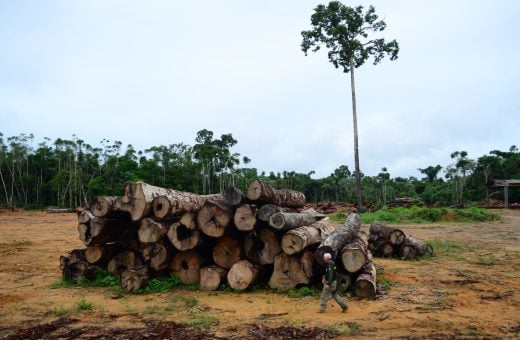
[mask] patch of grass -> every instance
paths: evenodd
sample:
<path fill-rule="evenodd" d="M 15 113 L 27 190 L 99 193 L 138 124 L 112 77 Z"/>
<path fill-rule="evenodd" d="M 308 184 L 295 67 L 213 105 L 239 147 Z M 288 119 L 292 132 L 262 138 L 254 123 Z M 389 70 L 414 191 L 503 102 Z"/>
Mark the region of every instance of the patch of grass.
<path fill-rule="evenodd" d="M 448 256 L 452 257 L 455 255 L 459 255 L 467 250 L 466 245 L 452 241 L 446 240 L 430 240 L 426 242 L 433 247 L 433 253 L 439 256 Z"/>
<path fill-rule="evenodd" d="M 158 278 L 152 279 L 147 286 L 141 288 L 134 293 L 136 294 L 162 293 L 172 290 L 175 287 L 181 286 L 181 279 L 174 275 L 170 275 L 170 277 Z"/>
<path fill-rule="evenodd" d="M 191 308 L 196 306 L 199 302 L 197 298 L 196 297 L 184 296 L 172 296 L 169 300 L 169 302 L 168 311 L 172 311 L 177 304 L 181 303 L 186 307 Z"/>
<path fill-rule="evenodd" d="M 389 290 L 393 285 L 393 284 L 389 279 L 383 278 L 379 279 L 381 278 L 377 277 L 377 285 L 381 287 L 381 288 L 385 290 Z"/>
<path fill-rule="evenodd" d="M 206 314 L 201 308 L 195 307 L 188 311 L 189 320 L 185 320 L 184 323 L 193 328 L 200 330 L 207 330 L 213 326 L 217 325 L 219 322 L 218 318 L 212 315 Z"/>
<path fill-rule="evenodd" d="M 314 287 L 303 286 L 298 289 L 292 289 L 288 290 L 287 295 L 291 298 L 296 298 L 308 296 L 314 296 L 319 295 Z"/>
<path fill-rule="evenodd" d="M 90 280 L 89 279 L 75 280 L 68 280 L 62 277 L 56 282 L 50 285 L 52 289 L 60 288 L 79 287 L 120 287 L 120 281 L 119 277 L 112 274 L 106 269 L 98 268 L 96 272 L 95 278 Z"/>
<path fill-rule="evenodd" d="M 496 264 L 496 260 L 495 256 L 491 254 L 492 255 L 480 256 L 479 258 L 476 262 L 476 264 L 480 265 L 491 266 Z"/>
<path fill-rule="evenodd" d="M 66 308 L 62 306 L 58 306 L 60 307 L 54 307 L 52 310 L 53 314 L 54 314 L 57 316 L 63 316 L 73 314 L 71 309 Z"/>
<path fill-rule="evenodd" d="M 328 326 L 326 327 L 327 329 L 332 331 L 339 335 L 355 336 L 360 335 L 361 335 L 362 331 L 362 326 L 359 324 L 355 322 L 339 322 L 341 323 L 336 323 Z"/>
<path fill-rule="evenodd" d="M 485 221 L 496 221 L 500 220 L 500 215 L 494 212 L 490 212 L 486 209 L 480 208 L 473 206 L 466 209 L 438 208 L 429 208 L 413 206 L 408 208 L 401 207 L 388 209 L 387 208 L 371 213 L 362 213 L 361 216 L 362 223 L 370 223 L 379 221 L 390 224 L 395 223 L 415 223 L 450 222 L 462 222 Z"/>
<path fill-rule="evenodd" d="M 161 313 L 164 309 L 161 307 L 157 305 L 147 305 L 143 311 L 144 314 L 156 314 Z"/>
<path fill-rule="evenodd" d="M 82 298 L 74 307 L 74 311 L 78 312 L 91 311 L 94 309 L 94 304 L 86 301 L 86 300 Z"/>

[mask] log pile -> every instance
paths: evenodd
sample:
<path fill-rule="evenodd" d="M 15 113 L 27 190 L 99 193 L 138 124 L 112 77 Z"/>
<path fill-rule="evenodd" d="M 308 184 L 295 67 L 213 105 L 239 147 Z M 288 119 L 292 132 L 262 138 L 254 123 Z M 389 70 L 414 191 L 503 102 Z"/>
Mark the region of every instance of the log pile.
<path fill-rule="evenodd" d="M 225 284 L 236 290 L 244 290 L 256 284 L 285 289 L 311 283 L 319 283 L 323 274 L 323 253 L 330 252 L 337 263 L 339 284 L 346 289 L 351 283 L 359 296 L 373 298 L 375 294 L 375 276 L 367 235 L 360 231 L 360 219 L 356 212 L 348 213 L 345 223 L 337 225 L 320 212 L 305 206 L 305 196 L 301 192 L 285 189 L 276 189 L 259 180 L 254 180 L 245 193 L 236 188 L 228 188 L 222 194 L 202 195 L 157 187 L 142 182 L 126 183 L 124 195 L 119 197 L 105 196 L 96 197 L 88 208 L 77 217 L 79 238 L 86 248 L 76 249 L 60 258 L 63 277 L 67 279 L 92 279 L 98 268 L 103 268 L 120 277 L 123 289 L 131 293 L 147 285 L 152 278 L 175 274 L 184 284 L 197 284 L 200 290 L 217 290 Z"/>
<path fill-rule="evenodd" d="M 375 256 L 386 257 L 396 256 L 402 259 L 411 260 L 424 256 L 433 256 L 433 250 L 432 246 L 423 241 L 406 234 L 401 229 L 387 226 L 380 222 L 376 221 L 370 225 L 370 234 L 368 238 L 368 248 Z"/>
<path fill-rule="evenodd" d="M 417 199 L 408 197 L 403 197 L 405 198 L 396 198 L 393 200 L 387 203 L 387 207 L 390 208 L 401 207 L 422 206 L 425 204 L 421 201 Z"/>

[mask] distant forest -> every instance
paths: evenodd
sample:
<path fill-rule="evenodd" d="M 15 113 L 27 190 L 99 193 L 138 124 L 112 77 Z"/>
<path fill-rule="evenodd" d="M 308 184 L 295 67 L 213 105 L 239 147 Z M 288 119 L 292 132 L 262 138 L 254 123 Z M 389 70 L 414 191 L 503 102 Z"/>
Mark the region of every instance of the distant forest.
<path fill-rule="evenodd" d="M 347 165 L 339 165 L 328 177 L 317 179 L 310 178 L 315 172 L 301 173 L 291 171 L 258 173 L 257 169 L 248 167 L 251 160 L 247 157 L 231 151 L 238 141 L 230 134 L 224 134 L 217 138 L 212 131 L 204 129 L 197 133 L 194 146 L 183 143 L 155 146 L 143 151 L 137 150 L 130 144 L 123 146 L 122 142 L 103 139 L 100 143 L 101 147 L 93 147 L 80 138 L 50 140 L 45 138 L 35 146 L 34 136 L 29 134 L 7 137 L 0 133 L 0 206 L 8 207 L 39 208 L 48 206 L 73 207 L 86 205 L 96 195 L 122 195 L 124 182 L 140 180 L 153 185 L 202 194 L 217 193 L 229 185 L 245 190 L 252 180 L 259 178 L 278 188 L 288 188 L 304 192 L 308 202 L 354 202 L 354 176 Z M 451 154 L 452 164 L 445 166 L 426 164 L 424 168 L 418 169 L 425 177 L 394 177 L 383 167 L 377 176 L 362 176 L 362 200 L 381 208 L 396 197 L 409 197 L 419 199 L 429 205 L 448 206 L 482 202 L 486 197 L 485 184 L 494 179 L 520 179 L 520 153 L 515 145 L 506 151 L 494 150 L 474 160 L 464 151 L 455 151 Z M 520 202 L 520 190 L 510 190 L 509 202 Z M 496 190 L 490 194 L 492 199 L 503 200 L 502 191 Z"/>

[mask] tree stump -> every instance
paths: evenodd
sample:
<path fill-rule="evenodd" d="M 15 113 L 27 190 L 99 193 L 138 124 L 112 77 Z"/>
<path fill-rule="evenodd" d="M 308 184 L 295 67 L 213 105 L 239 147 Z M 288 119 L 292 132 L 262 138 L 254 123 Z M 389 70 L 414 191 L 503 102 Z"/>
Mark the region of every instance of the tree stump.
<path fill-rule="evenodd" d="M 198 253 L 194 249 L 186 251 L 176 253 L 170 265 L 171 271 L 180 278 L 183 284 L 190 284 L 199 283 L 200 279 L 200 265 L 202 260 Z"/>
<path fill-rule="evenodd" d="M 184 213 L 181 218 L 180 221 L 176 222 L 171 225 L 167 235 L 169 239 L 175 248 L 181 251 L 189 250 L 195 248 L 200 242 L 200 233 L 197 228 L 196 219 L 196 215 L 193 213 Z"/>
<path fill-rule="evenodd" d="M 219 238 L 213 250 L 213 259 L 216 264 L 226 269 L 230 269 L 233 265 L 241 259 L 241 246 L 239 242 L 235 239 L 230 236 L 226 235 Z"/>
<path fill-rule="evenodd" d="M 244 290 L 253 284 L 260 272 L 260 266 L 254 264 L 246 260 L 241 260 L 234 264 L 229 271 L 227 275 L 227 280 L 231 288 L 238 290 Z"/>
<path fill-rule="evenodd" d="M 237 229 L 244 231 L 249 231 L 253 230 L 257 221 L 256 217 L 257 209 L 256 205 L 244 204 L 238 206 L 234 214 L 234 223 Z"/>
<path fill-rule="evenodd" d="M 205 267 L 200 270 L 200 278 L 199 289 L 206 291 L 212 291 L 217 290 L 226 278 L 228 271 L 227 269 L 220 267 L 216 265 L 211 265 L 206 267 Z"/>
<path fill-rule="evenodd" d="M 270 264 L 274 263 L 275 257 L 282 251 L 276 234 L 271 228 L 262 228 L 257 231 L 252 231 L 245 237 L 244 244 L 244 252 L 247 258 L 254 263 L 262 265 Z"/>
<path fill-rule="evenodd" d="M 125 291 L 130 293 L 136 291 L 145 286 L 149 283 L 150 277 L 150 272 L 149 267 L 143 266 L 128 269 L 122 272 L 120 278 L 121 282 L 121 286 Z"/>
<path fill-rule="evenodd" d="M 233 217 L 233 209 L 223 201 L 207 201 L 202 208 L 197 214 L 196 218 L 199 229 L 205 234 L 212 237 L 219 237 L 223 236 Z"/>
<path fill-rule="evenodd" d="M 302 193 L 297 191 L 286 189 L 275 189 L 270 186 L 266 183 L 259 180 L 254 180 L 249 186 L 246 195 L 248 199 L 252 201 L 256 201 L 273 204 L 275 205 L 289 207 L 301 207 L 305 205 L 305 195 Z"/>

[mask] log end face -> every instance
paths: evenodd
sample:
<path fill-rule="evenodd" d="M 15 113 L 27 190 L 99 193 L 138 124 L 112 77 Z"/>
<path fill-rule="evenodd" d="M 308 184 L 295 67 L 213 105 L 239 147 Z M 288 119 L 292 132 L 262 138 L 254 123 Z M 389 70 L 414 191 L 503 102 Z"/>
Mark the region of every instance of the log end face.
<path fill-rule="evenodd" d="M 258 180 L 254 180 L 249 186 L 246 193 L 247 198 L 252 201 L 256 201 L 257 200 L 261 197 L 262 193 L 262 185 L 260 181 Z"/>
<path fill-rule="evenodd" d="M 285 219 L 283 214 L 278 212 L 273 214 L 272 214 L 269 219 L 269 222 L 270 226 L 276 229 L 281 230 L 285 225 Z"/>
<path fill-rule="evenodd" d="M 169 214 L 172 209 L 170 201 L 164 196 L 159 196 L 155 198 L 154 199 L 152 203 L 152 211 L 154 216 L 159 219 L 164 218 Z"/>

